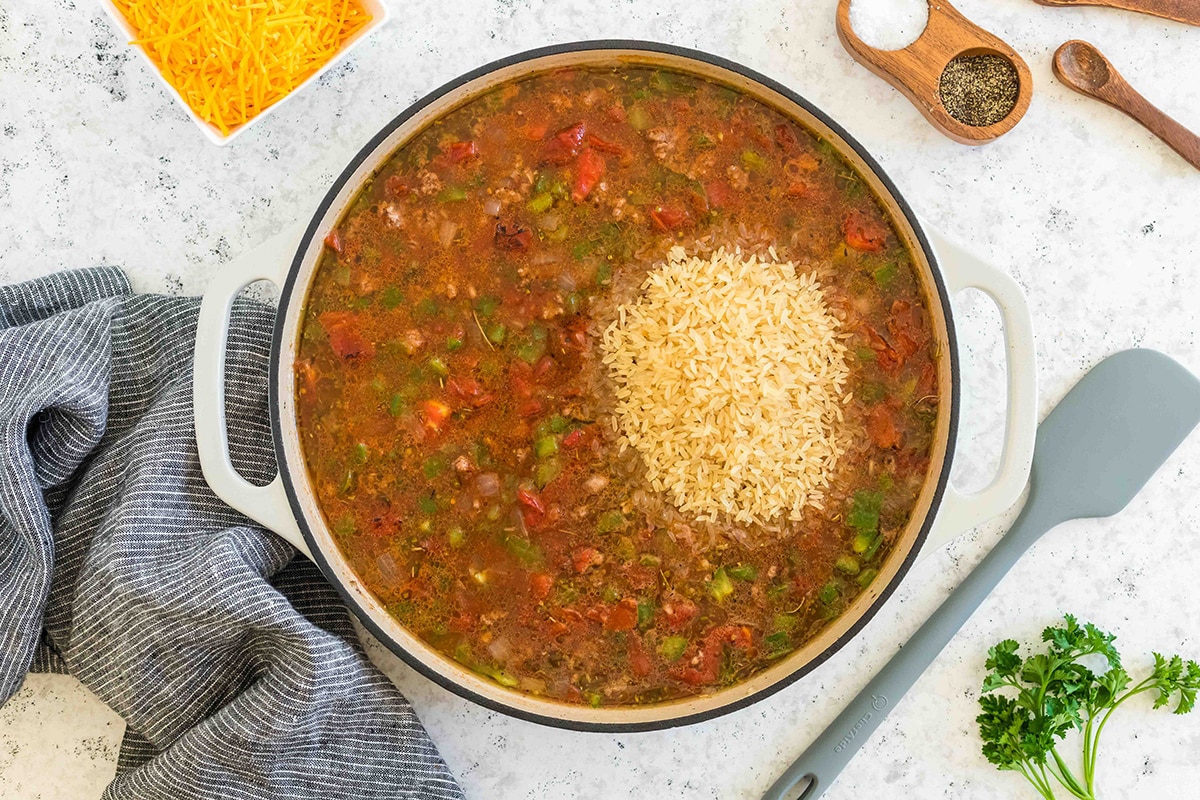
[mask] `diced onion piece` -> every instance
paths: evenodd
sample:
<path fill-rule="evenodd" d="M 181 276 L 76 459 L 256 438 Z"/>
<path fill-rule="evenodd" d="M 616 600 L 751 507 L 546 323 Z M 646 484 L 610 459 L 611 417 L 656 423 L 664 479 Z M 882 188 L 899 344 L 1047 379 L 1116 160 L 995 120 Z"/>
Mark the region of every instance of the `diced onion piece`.
<path fill-rule="evenodd" d="M 589 493 L 594 494 L 599 493 L 608 485 L 609 481 L 607 477 L 598 474 L 594 474 L 587 479 L 584 483 L 584 487 Z"/>
<path fill-rule="evenodd" d="M 399 571 L 394 556 L 390 553 L 385 553 L 376 558 L 376 564 L 379 570 L 381 578 L 389 583 L 395 582 L 399 576 Z"/>
<path fill-rule="evenodd" d="M 506 662 L 511 654 L 511 647 L 508 638 L 503 636 L 498 636 L 489 643 L 486 649 L 491 656 L 499 662 Z"/>
<path fill-rule="evenodd" d="M 446 219 L 441 222 L 439 229 L 439 242 L 443 248 L 448 248 L 452 243 L 458 231 L 461 227 L 459 223 Z"/>
<path fill-rule="evenodd" d="M 498 474 L 489 472 L 478 475 L 475 480 L 475 491 L 482 497 L 492 497 L 498 495 L 500 491 L 500 482 Z"/>

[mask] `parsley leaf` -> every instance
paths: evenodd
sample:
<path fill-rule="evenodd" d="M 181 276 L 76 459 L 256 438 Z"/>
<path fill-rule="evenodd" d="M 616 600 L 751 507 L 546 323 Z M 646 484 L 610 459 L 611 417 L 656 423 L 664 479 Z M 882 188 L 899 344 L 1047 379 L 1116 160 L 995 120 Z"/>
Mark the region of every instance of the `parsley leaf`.
<path fill-rule="evenodd" d="M 860 533 L 870 533 L 878 530 L 880 516 L 883 500 L 882 492 L 867 490 L 861 490 L 854 493 L 851 509 L 846 520 L 848 525 Z"/>
<path fill-rule="evenodd" d="M 1176 704 L 1172 712 L 1180 715 L 1194 709 L 1200 686 L 1200 663 L 1153 653 L 1154 669 L 1148 677 L 1134 684 L 1114 645 L 1115 636 L 1066 614 L 1064 626 L 1046 628 L 1041 635 L 1047 651 L 1022 658 L 1018 642 L 1006 639 L 989 649 L 977 720 L 985 758 L 1000 769 L 1020 772 L 1045 800 L 1054 800 L 1055 783 L 1063 787 L 1069 796 L 1085 800 L 1095 800 L 1096 766 L 1100 736 L 1110 716 L 1127 699 L 1146 692 L 1155 692 L 1154 709 Z M 1077 778 L 1056 747 L 1075 729 L 1082 734 L 1082 776 Z M 1102 658 L 1106 668 L 1097 674 L 1090 666 Z"/>

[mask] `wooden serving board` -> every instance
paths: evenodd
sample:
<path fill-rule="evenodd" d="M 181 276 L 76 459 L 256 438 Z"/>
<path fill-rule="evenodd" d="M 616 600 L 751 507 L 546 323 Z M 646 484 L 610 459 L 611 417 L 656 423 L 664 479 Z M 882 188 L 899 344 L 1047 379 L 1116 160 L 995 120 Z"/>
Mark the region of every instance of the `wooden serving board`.
<path fill-rule="evenodd" d="M 1012 129 L 1026 113 L 1032 97 L 1033 83 L 1028 65 L 1006 42 L 971 22 L 946 0 L 927 0 L 929 11 L 927 26 L 915 42 L 900 50 L 884 50 L 867 45 L 853 31 L 849 19 L 850 0 L 839 0 L 836 19 L 837 32 L 843 45 L 853 58 L 903 93 L 936 128 L 955 141 L 969 145 L 979 145 L 992 141 Z M 940 78 L 948 63 L 959 55 L 997 54 L 1013 63 L 1018 77 L 1018 93 L 1015 106 L 1003 120 L 987 126 L 970 126 L 956 119 L 946 110 L 939 96 Z"/>

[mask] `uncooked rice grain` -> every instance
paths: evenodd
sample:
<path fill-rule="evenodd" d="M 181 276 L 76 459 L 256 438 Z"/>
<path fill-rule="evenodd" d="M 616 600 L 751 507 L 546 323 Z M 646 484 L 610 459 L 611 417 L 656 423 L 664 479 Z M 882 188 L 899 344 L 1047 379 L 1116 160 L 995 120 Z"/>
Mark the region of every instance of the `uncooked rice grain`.
<path fill-rule="evenodd" d="M 663 263 L 650 270 L 636 299 L 621 305 L 602 337 L 603 360 L 614 382 L 616 400 L 613 421 L 622 449 L 631 447 L 642 456 L 652 488 L 667 494 L 678 508 L 703 520 L 766 524 L 781 518 L 800 520 L 805 506 L 823 507 L 824 493 L 844 445 L 841 432 L 843 391 L 848 372 L 838 321 L 827 307 L 815 273 L 798 274 L 792 262 L 778 262 L 773 248 L 762 258 L 722 248 L 701 257 L 674 246 Z"/>

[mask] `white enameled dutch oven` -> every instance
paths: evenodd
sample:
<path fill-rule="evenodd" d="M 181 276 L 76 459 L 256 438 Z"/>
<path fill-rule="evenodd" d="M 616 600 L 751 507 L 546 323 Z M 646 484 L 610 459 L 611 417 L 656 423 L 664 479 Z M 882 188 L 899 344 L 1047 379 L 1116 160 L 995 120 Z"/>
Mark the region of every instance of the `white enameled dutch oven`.
<path fill-rule="evenodd" d="M 1028 478 L 1036 427 L 1035 355 L 1031 319 L 1021 291 L 1011 278 L 924 228 L 882 170 L 864 148 L 820 110 L 788 88 L 732 62 L 706 54 L 665 45 L 631 41 L 596 41 L 548 47 L 507 58 L 463 75 L 412 105 L 369 141 L 336 180 L 303 232 L 286 233 L 223 269 L 209 287 L 201 309 L 195 359 L 194 401 L 199 453 L 205 477 L 217 496 L 286 539 L 319 566 L 369 631 L 417 671 L 446 688 L 491 709 L 549 725 L 586 730 L 646 730 L 696 722 L 743 707 L 770 694 L 814 669 L 861 630 L 899 583 L 920 553 L 930 553 L 953 537 L 1004 511 L 1017 500 Z M 722 82 L 774 107 L 833 143 L 864 177 L 890 213 L 900 236 L 906 239 L 925 290 L 939 348 L 941 397 L 929 478 L 906 529 L 899 536 L 876 581 L 816 638 L 749 680 L 705 695 L 656 705 L 595 708 L 543 699 L 498 684 L 448 659 L 400 625 L 354 575 L 339 550 L 318 507 L 303 458 L 297 427 L 293 368 L 306 298 L 319 262 L 324 237 L 336 224 L 363 184 L 404 143 L 433 120 L 501 83 L 554 68 L 624 64 L 663 67 Z M 986 489 L 967 496 L 948 485 L 960 403 L 959 368 L 950 297 L 971 286 L 991 295 L 999 307 L 1004 325 L 1008 386 L 1004 447 L 998 472 Z M 280 297 L 271 350 L 270 411 L 279 475 L 262 488 L 249 484 L 235 471 L 228 456 L 222 375 L 231 304 L 242 289 L 262 279 L 278 286 Z"/>

